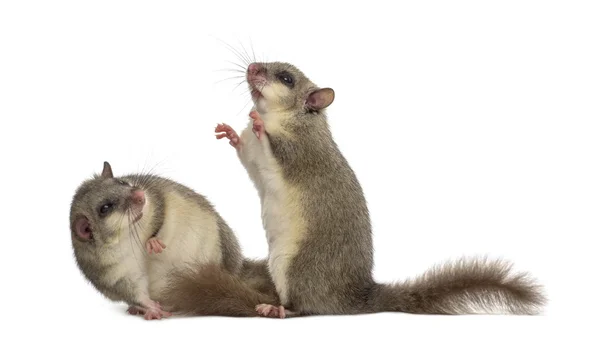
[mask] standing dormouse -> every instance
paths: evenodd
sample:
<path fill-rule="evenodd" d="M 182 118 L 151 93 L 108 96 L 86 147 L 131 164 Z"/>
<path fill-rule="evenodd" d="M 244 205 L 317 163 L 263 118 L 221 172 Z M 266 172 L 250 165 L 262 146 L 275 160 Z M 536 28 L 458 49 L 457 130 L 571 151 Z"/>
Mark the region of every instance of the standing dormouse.
<path fill-rule="evenodd" d="M 265 261 L 255 261 L 244 259 L 237 239 L 233 232 L 206 198 L 187 187 L 166 178 L 147 174 L 136 174 L 114 177 L 110 164 L 105 161 L 102 173 L 84 181 L 76 191 L 71 204 L 70 218 L 72 244 L 77 265 L 85 276 L 97 290 L 113 301 L 122 301 L 129 304 L 129 314 L 141 314 L 146 319 L 160 319 L 174 314 L 191 315 L 257 316 L 256 305 L 265 302 L 278 304 L 275 288 L 270 279 Z"/>
<path fill-rule="evenodd" d="M 543 307 L 545 299 L 540 286 L 526 274 L 513 275 L 509 263 L 499 260 L 465 259 L 434 268 L 416 279 L 396 284 L 382 284 L 375 282 L 372 276 L 373 254 L 370 218 L 364 195 L 356 176 L 334 141 L 328 125 L 325 110 L 334 101 L 334 91 L 329 88 L 319 88 L 294 66 L 287 63 L 274 62 L 270 63 L 253 63 L 248 66 L 246 76 L 254 104 L 249 123 L 239 136 L 228 124 L 219 124 L 215 129 L 217 139 L 226 138 L 235 149 L 257 190 L 261 201 L 263 222 L 269 247 L 268 267 L 282 304 L 277 306 L 266 303 L 255 308 L 262 316 L 275 317 L 338 314 L 354 314 L 390 311 L 430 314 L 465 314 L 486 313 L 535 314 Z"/>

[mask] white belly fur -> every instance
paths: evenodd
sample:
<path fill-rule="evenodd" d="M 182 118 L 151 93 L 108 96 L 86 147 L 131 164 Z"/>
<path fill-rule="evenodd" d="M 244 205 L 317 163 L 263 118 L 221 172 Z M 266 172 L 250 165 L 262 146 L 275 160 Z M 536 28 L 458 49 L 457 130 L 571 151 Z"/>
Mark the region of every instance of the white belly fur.
<path fill-rule="evenodd" d="M 269 270 L 277 291 L 283 304 L 287 304 L 288 296 L 287 272 L 291 260 L 296 254 L 298 250 L 299 228 L 299 218 L 294 210 L 293 192 L 284 182 L 279 166 L 272 154 L 268 140 L 264 138 L 258 139 L 252 131 L 252 123 L 241 133 L 241 145 L 238 155 L 258 191 L 261 200 L 263 225 L 265 230 L 269 248 L 269 255 L 268 262 Z"/>
<path fill-rule="evenodd" d="M 179 193 L 169 190 L 165 194 L 165 217 L 163 225 L 158 234 L 158 238 L 167 246 L 161 253 L 148 255 L 145 250 L 146 240 L 152 235 L 151 230 L 143 218 L 139 224 L 129 225 L 127 218 L 117 214 L 114 220 L 120 222 L 120 235 L 116 237 L 114 242 L 108 242 L 101 253 L 104 261 L 113 262 L 114 266 L 101 276 L 103 283 L 114 285 L 124 276 L 138 286 L 136 300 L 143 302 L 156 299 L 166 284 L 166 277 L 174 267 L 179 267 L 189 263 L 221 263 L 222 257 L 217 219 L 214 214 L 199 207 L 194 201 L 185 200 Z M 146 195 L 147 202 L 143 211 L 145 215 L 152 213 L 151 206 L 152 200 Z M 115 300 L 121 300 L 116 296 L 111 296 Z M 136 225 L 136 232 L 130 227 Z"/>
<path fill-rule="evenodd" d="M 159 254 L 153 254 L 147 257 L 148 265 L 149 291 L 151 298 L 156 298 L 158 293 L 163 289 L 166 283 L 166 276 L 171 272 L 172 268 L 182 266 L 188 263 L 220 263 L 222 259 L 222 253 L 220 247 L 220 240 L 217 222 L 215 215 L 200 208 L 192 201 L 186 200 L 174 192 L 169 192 L 166 196 L 166 218 L 158 236 L 167 247 Z"/>

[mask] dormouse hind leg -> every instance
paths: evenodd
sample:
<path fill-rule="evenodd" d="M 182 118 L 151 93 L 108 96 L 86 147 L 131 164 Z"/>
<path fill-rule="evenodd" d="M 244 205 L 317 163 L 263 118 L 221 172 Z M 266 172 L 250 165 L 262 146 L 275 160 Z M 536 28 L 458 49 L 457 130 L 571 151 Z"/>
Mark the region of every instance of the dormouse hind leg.
<path fill-rule="evenodd" d="M 168 317 L 172 315 L 170 312 L 163 310 L 159 303 L 150 299 L 148 292 L 148 287 L 147 278 L 141 277 L 134 283 L 127 279 L 122 279 L 116 283 L 113 290 L 116 292 L 123 301 L 129 304 L 128 313 L 135 315 L 143 315 L 146 320 L 159 319 Z"/>
<path fill-rule="evenodd" d="M 146 243 L 146 249 L 148 254 L 152 254 L 153 253 L 158 254 L 162 252 L 166 247 L 166 246 L 161 240 L 156 237 L 151 237 Z"/>
<path fill-rule="evenodd" d="M 230 145 L 234 147 L 234 148 L 238 148 L 239 147 L 241 142 L 240 138 L 236 132 L 234 131 L 232 127 L 226 124 L 218 124 L 216 128 L 215 129 L 215 133 L 219 133 L 216 136 L 217 139 L 221 139 L 226 137 L 226 138 L 230 140 Z"/>

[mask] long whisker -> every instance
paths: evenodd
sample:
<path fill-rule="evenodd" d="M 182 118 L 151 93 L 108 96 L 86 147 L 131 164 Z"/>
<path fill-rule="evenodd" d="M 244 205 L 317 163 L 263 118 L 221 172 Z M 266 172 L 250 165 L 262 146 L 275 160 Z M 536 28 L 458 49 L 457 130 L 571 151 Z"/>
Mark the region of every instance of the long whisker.
<path fill-rule="evenodd" d="M 122 213 L 118 222 L 119 232 L 119 242 L 121 239 L 121 233 L 123 233 L 123 221 L 125 217 L 126 213 Z M 123 250 L 121 246 L 123 246 L 120 244 L 118 245 L 119 249 L 119 253 L 123 258 Z"/>
<path fill-rule="evenodd" d="M 232 79 L 240 79 L 243 77 L 244 79 L 235 84 L 232 91 L 236 91 L 245 83 L 247 83 L 246 78 L 247 67 L 252 63 L 262 61 L 257 56 L 251 38 L 249 49 L 238 39 L 236 39 L 239 46 L 239 48 L 234 47 L 233 45 L 217 37 L 215 37 L 218 41 L 228 49 L 242 64 L 230 61 L 225 61 L 233 65 L 235 69 L 229 69 L 229 71 L 234 72 L 239 68 L 239 72 L 244 74 L 244 76 L 232 77 L 218 81 L 217 84 Z M 247 99 L 243 107 L 234 115 L 237 116 L 243 111 L 247 109 L 247 107 L 253 103 L 251 87 L 248 87 L 240 92 L 239 96 L 247 95 Z M 261 86 L 259 90 L 264 90 L 264 83 L 262 88 Z"/>
<path fill-rule="evenodd" d="M 234 91 L 243 84 L 247 82 L 246 81 L 245 79 L 241 81 L 233 88 L 233 92 Z M 249 92 L 249 89 L 247 89 L 247 92 Z"/>
<path fill-rule="evenodd" d="M 245 80 L 245 76 L 243 76 L 239 75 L 241 76 L 236 76 L 230 77 L 220 80 L 214 83 L 217 84 L 222 83 L 222 82 L 230 80 L 236 80 L 240 78 L 244 78 Z"/>
<path fill-rule="evenodd" d="M 245 90 L 247 91 L 243 91 L 237 96 L 240 97 L 246 95 L 247 95 L 247 97 L 251 99 L 252 97 L 252 92 L 249 90 Z"/>
<path fill-rule="evenodd" d="M 137 256 L 135 253 L 134 241 L 135 241 L 133 237 L 133 232 L 131 224 L 132 222 L 132 218 L 129 210 L 128 208 L 126 212 L 128 217 L 128 221 L 127 223 L 129 235 L 128 235 L 132 252 L 134 256 L 136 259 L 137 261 Z"/>
<path fill-rule="evenodd" d="M 132 249 L 132 253 L 137 263 L 141 270 L 143 267 L 137 256 L 136 251 L 134 245 L 134 240 L 136 244 L 140 246 L 140 251 L 142 255 L 142 256 L 146 254 L 145 247 L 141 242 L 139 236 L 132 226 L 133 218 L 132 220 L 131 210 L 129 207 L 127 211 L 128 212 L 129 218 L 128 224 L 130 236 L 129 234 Z"/>
<path fill-rule="evenodd" d="M 222 68 L 224 69 L 218 69 L 213 71 L 216 72 L 228 72 L 244 74 L 246 72 L 239 69 L 229 68 Z"/>
<path fill-rule="evenodd" d="M 236 113 L 236 117 L 237 116 L 243 111 L 247 108 L 248 104 L 250 104 L 252 101 L 251 96 L 247 101 L 245 105 L 244 105 L 242 109 L 241 109 Z"/>
<path fill-rule="evenodd" d="M 245 58 L 247 61 L 248 66 L 251 62 L 252 64 L 252 59 L 248 52 L 241 41 L 238 38 L 238 42 L 242 48 L 244 53 Z"/>
<path fill-rule="evenodd" d="M 257 62 L 256 56 L 255 53 L 253 46 L 253 43 L 251 37 L 249 38 L 250 40 L 250 46 L 252 53 L 252 58 L 253 62 Z"/>
<path fill-rule="evenodd" d="M 153 173 L 158 166 L 162 164 L 162 160 L 146 170 L 147 164 L 144 164 L 144 168 L 138 172 L 135 176 L 136 178 L 134 182 L 134 186 L 146 189 L 150 188 L 159 180 L 157 176 Z"/>
<path fill-rule="evenodd" d="M 136 240 L 136 242 L 139 246 L 144 253 L 145 251 L 145 246 L 139 234 L 138 228 L 134 222 L 133 222 L 135 218 L 140 214 L 138 212 L 136 215 L 130 207 L 128 210 L 130 214 L 130 218 L 129 225 L 135 235 L 134 237 Z"/>
<path fill-rule="evenodd" d="M 244 58 L 244 57 L 241 52 L 240 52 L 228 43 L 222 40 L 220 40 L 221 42 L 225 44 L 228 49 L 237 56 L 239 60 L 243 63 L 247 65 L 249 65 L 248 60 Z"/>
<path fill-rule="evenodd" d="M 227 62 L 233 65 L 238 67 L 239 68 L 240 68 L 239 72 L 240 71 L 245 73 L 246 69 L 247 68 L 242 65 L 238 63 L 231 61 L 227 60 L 226 62 Z"/>

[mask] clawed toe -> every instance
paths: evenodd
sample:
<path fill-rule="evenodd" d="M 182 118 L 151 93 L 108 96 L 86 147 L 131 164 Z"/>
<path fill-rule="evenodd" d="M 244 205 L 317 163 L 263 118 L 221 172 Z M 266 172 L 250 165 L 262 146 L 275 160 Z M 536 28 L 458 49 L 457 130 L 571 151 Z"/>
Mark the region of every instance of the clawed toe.
<path fill-rule="evenodd" d="M 230 140 L 230 145 L 234 147 L 238 145 L 240 141 L 239 137 L 235 131 L 229 125 L 225 124 L 218 124 L 216 128 L 215 127 L 216 138 L 219 139 L 226 138 Z"/>
<path fill-rule="evenodd" d="M 261 305 L 257 305 L 255 309 L 260 316 L 274 318 L 284 318 L 286 317 L 285 308 L 282 306 L 275 306 L 267 304 L 259 304 Z"/>
<path fill-rule="evenodd" d="M 166 246 L 160 239 L 154 238 L 152 238 L 147 241 L 146 246 L 146 247 L 148 254 L 152 254 L 153 253 L 157 254 L 162 253 L 162 252 L 164 248 L 165 250 Z"/>
<path fill-rule="evenodd" d="M 257 138 L 260 139 L 264 133 L 264 122 L 261 118 L 258 112 L 254 111 L 252 111 L 249 116 L 253 119 L 253 131 Z"/>

